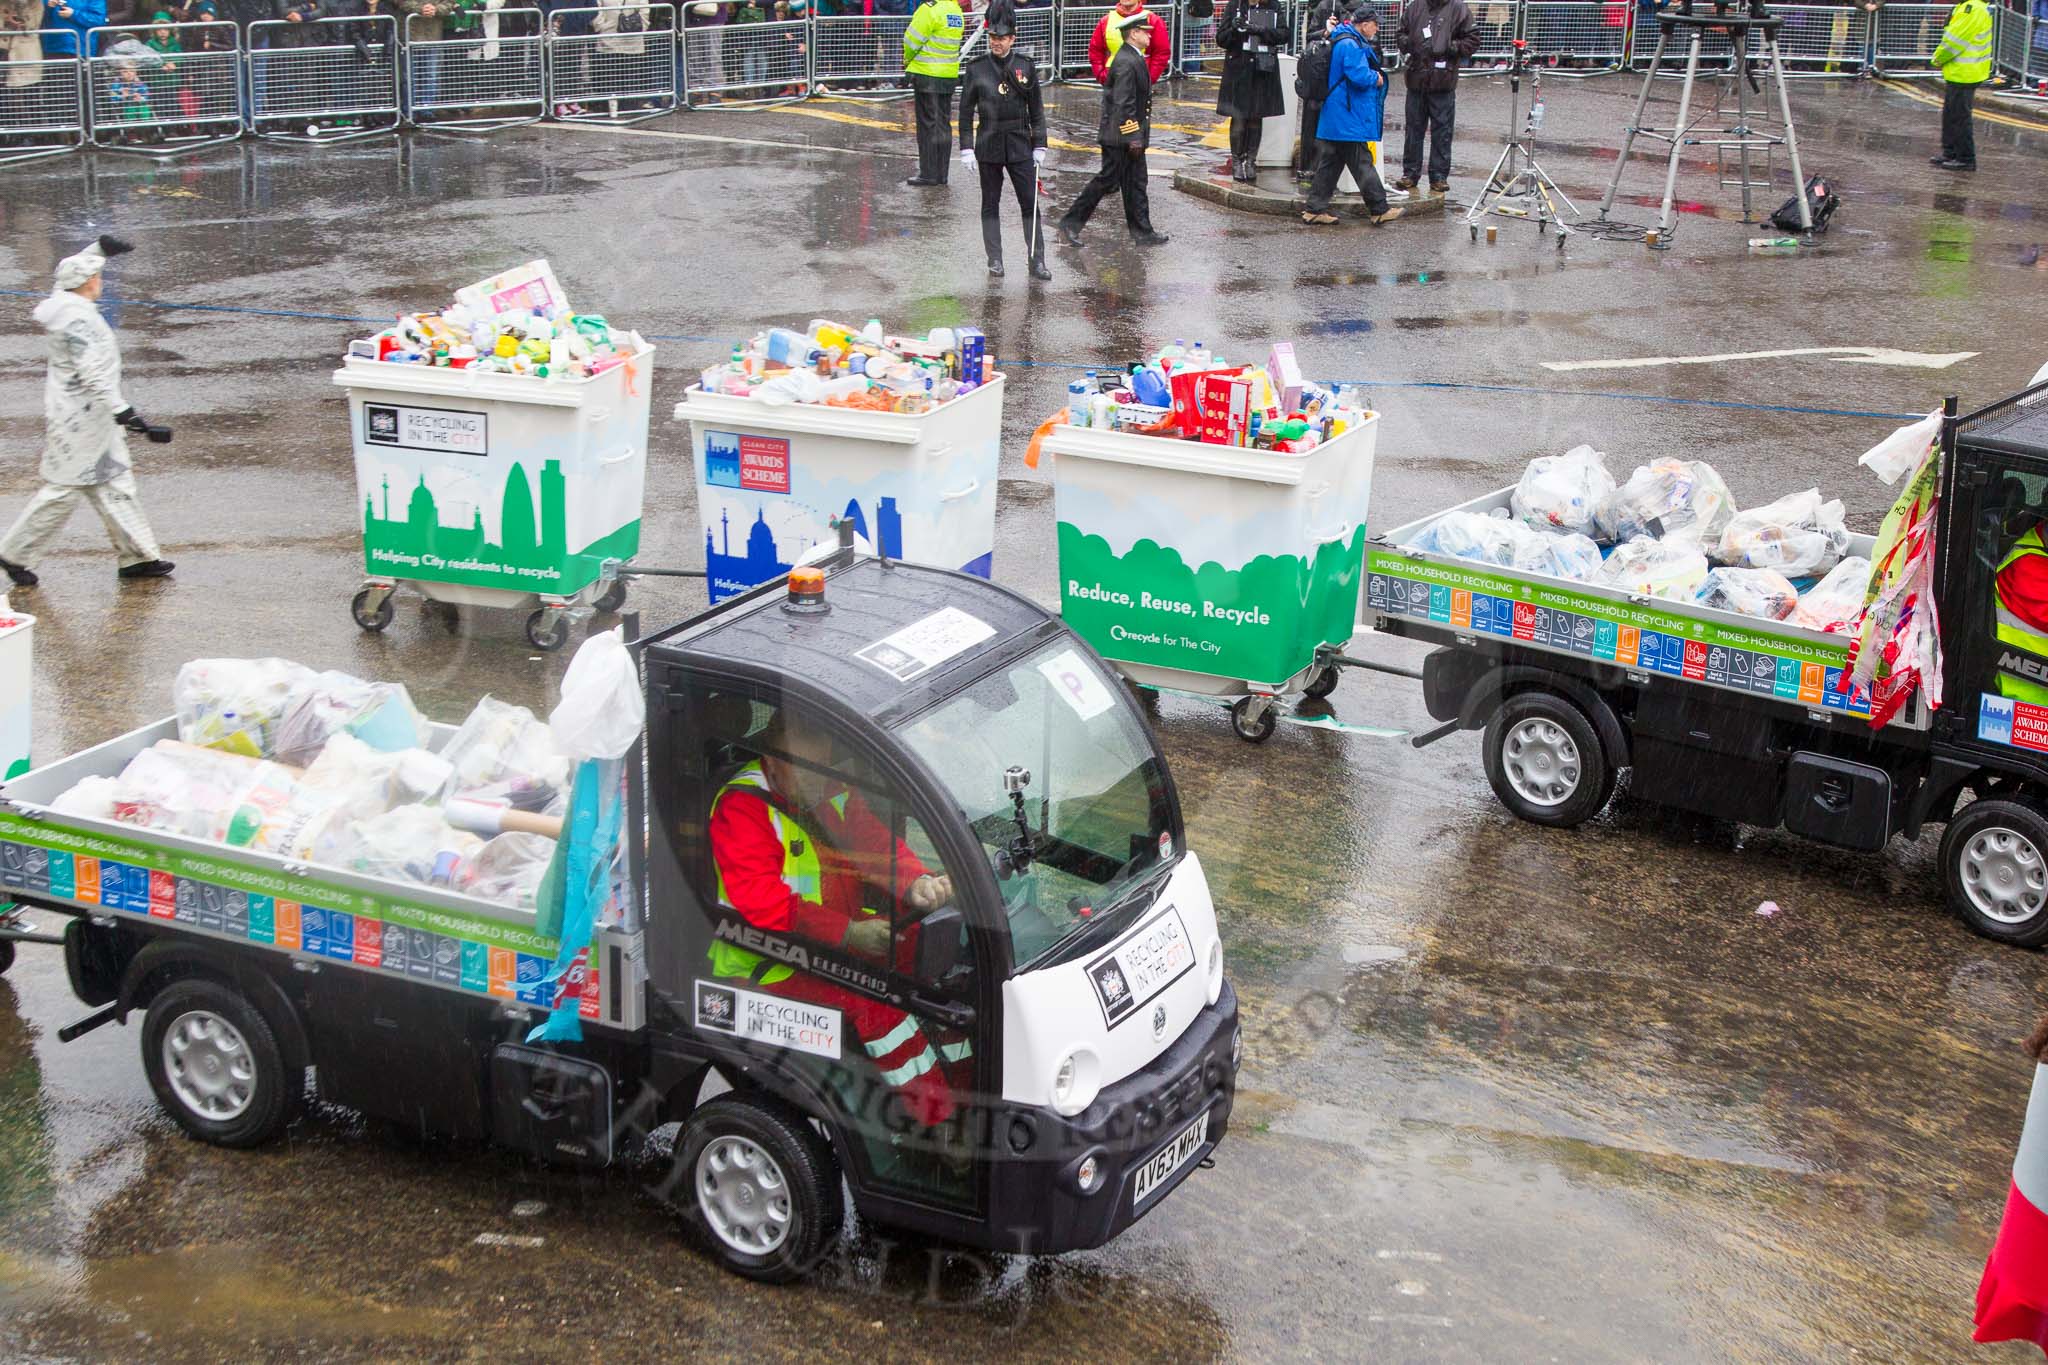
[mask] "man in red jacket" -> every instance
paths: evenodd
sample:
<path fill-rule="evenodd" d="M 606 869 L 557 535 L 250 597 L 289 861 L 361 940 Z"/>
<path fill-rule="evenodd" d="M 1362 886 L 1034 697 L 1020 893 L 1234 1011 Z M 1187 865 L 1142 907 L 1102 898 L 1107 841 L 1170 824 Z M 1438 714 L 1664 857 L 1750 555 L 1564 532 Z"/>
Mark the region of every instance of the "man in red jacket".
<path fill-rule="evenodd" d="M 1089 57 L 1091 69 L 1098 84 L 1107 84 L 1109 63 L 1123 43 L 1122 23 L 1145 8 L 1143 0 L 1116 0 L 1116 8 L 1098 21 L 1090 40 Z M 1166 21 L 1156 14 L 1150 14 L 1151 45 L 1146 55 L 1151 80 L 1156 85 L 1166 74 L 1172 59 L 1170 34 Z"/>
<path fill-rule="evenodd" d="M 952 901 L 950 878 L 932 874 L 861 798 L 830 772 L 831 741 L 779 715 L 759 738 L 765 755 L 734 772 L 714 798 L 708 827 L 720 899 L 756 928 L 806 939 L 824 947 L 905 969 L 916 953 L 914 930 L 892 944 L 891 905 L 913 920 Z M 913 1015 L 831 981 L 714 938 L 708 954 L 713 975 L 783 997 L 840 1011 L 849 1029 L 917 1123 L 929 1127 L 945 1123 L 957 1106 L 944 1068 L 970 1056 L 965 1040 L 934 1041 Z"/>

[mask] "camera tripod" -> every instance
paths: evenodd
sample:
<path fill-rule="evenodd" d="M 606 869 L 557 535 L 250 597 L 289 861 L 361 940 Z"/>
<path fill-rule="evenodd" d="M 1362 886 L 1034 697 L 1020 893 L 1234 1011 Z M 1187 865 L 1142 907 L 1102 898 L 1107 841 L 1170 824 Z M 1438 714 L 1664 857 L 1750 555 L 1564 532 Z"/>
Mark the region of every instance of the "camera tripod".
<path fill-rule="evenodd" d="M 1509 70 L 1510 98 L 1508 139 L 1487 183 L 1464 216 L 1473 240 L 1477 240 L 1480 219 L 1492 215 L 1535 222 L 1540 237 L 1548 225 L 1557 229 L 1556 245 L 1560 250 L 1573 230 L 1556 211 L 1559 201 L 1575 220 L 1580 213 L 1542 166 L 1535 153 L 1535 134 L 1542 121 L 1541 70 L 1532 71 L 1532 99 L 1527 119 L 1522 116 L 1520 101 L 1521 74 L 1527 63 L 1526 40 L 1514 40 Z"/>
<path fill-rule="evenodd" d="M 1669 143 L 1656 246 L 1668 247 L 1677 222 L 1674 201 L 1680 156 L 1687 147 L 1713 147 L 1723 162 L 1731 150 L 1739 156 L 1739 179 L 1721 182 L 1741 186 L 1744 222 L 1753 221 L 1752 189 L 1771 185 L 1768 175 L 1761 182 L 1752 177 L 1752 156 L 1762 153 L 1767 173 L 1772 152 L 1779 146 L 1787 148 L 1802 233 L 1810 233 L 1813 226 L 1794 129 L 1778 35 L 1783 19 L 1768 13 L 1763 0 L 1746 0 L 1747 12 L 1733 12 L 1732 0 L 1713 0 L 1713 13 L 1694 14 L 1694 0 L 1680 0 L 1680 9 L 1657 13 L 1658 41 L 1598 215 L 1604 223 L 1615 202 L 1637 137 Z M 1736 122 L 1728 127 L 1708 128 L 1701 126 L 1713 113 L 1692 119 L 1692 104 L 1705 38 L 1710 32 L 1724 35 L 1731 46 L 1737 104 Z M 1643 119 L 1661 66 L 1678 30 L 1686 30 L 1686 62 L 1673 125 L 1669 129 L 1644 126 Z M 1760 36 L 1764 63 L 1776 96 L 1781 134 L 1752 127 L 1749 94 L 1763 92 L 1755 80 L 1749 44 L 1752 35 Z"/>

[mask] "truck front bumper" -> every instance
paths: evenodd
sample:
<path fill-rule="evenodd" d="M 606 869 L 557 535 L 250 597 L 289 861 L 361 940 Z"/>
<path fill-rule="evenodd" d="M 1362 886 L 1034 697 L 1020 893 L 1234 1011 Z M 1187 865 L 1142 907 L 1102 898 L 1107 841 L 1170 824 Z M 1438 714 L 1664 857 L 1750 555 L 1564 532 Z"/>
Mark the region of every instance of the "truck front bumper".
<path fill-rule="evenodd" d="M 979 1242 L 993 1250 L 1023 1253 L 1058 1253 L 1102 1246 L 1151 1210 L 1203 1163 L 1226 1132 L 1234 1098 L 1239 1015 L 1234 992 L 1226 979 L 1216 1002 L 1196 1017 L 1178 1040 L 1144 1069 L 1105 1089 L 1087 1110 L 1068 1118 L 1047 1107 L 1000 1106 L 989 1136 L 998 1158 L 991 1163 L 990 1214 Z M 1095 1182 L 1084 1190 L 1082 1175 L 1092 1157 Z"/>

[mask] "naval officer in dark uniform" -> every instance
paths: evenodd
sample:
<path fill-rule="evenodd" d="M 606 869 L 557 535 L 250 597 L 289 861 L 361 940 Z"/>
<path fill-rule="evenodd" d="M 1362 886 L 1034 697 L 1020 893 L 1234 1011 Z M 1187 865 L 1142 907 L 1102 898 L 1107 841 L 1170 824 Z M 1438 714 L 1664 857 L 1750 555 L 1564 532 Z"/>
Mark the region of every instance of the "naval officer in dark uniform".
<path fill-rule="evenodd" d="M 987 52 L 963 67 L 959 127 L 963 164 L 969 171 L 979 170 L 981 189 L 981 224 L 990 275 L 1004 275 L 999 221 L 1004 179 L 1008 179 L 1022 214 L 1033 280 L 1050 280 L 1037 207 L 1036 169 L 1046 158 L 1047 130 L 1041 90 L 1033 59 L 1015 51 L 1016 26 L 1009 0 L 992 0 L 986 16 Z"/>
<path fill-rule="evenodd" d="M 1110 22 L 1122 31 L 1124 42 L 1111 60 L 1102 95 L 1102 114 L 1098 134 L 1102 165 L 1058 223 L 1059 234 L 1070 247 L 1081 247 L 1080 233 L 1102 198 L 1112 191 L 1121 191 L 1128 230 L 1137 245 L 1164 245 L 1170 238 L 1151 227 L 1145 153 L 1149 140 L 1153 82 L 1145 59 L 1152 39 L 1151 16 L 1142 9 L 1127 17 L 1111 16 Z"/>

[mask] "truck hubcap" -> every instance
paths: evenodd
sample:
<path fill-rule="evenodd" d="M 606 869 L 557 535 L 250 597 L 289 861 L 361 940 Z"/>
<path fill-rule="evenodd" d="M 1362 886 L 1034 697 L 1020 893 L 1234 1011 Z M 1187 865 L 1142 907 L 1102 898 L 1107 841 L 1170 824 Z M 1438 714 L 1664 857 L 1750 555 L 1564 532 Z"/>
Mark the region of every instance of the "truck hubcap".
<path fill-rule="evenodd" d="M 755 1256 L 775 1251 L 787 1237 L 792 1217 L 788 1186 L 779 1167 L 763 1148 L 743 1136 L 725 1135 L 713 1139 L 698 1156 L 695 1173 L 699 1206 L 712 1230 L 729 1248 Z"/>
<path fill-rule="evenodd" d="M 2048 865 L 2041 850 L 2023 833 L 2004 827 L 1991 827 L 1974 834 L 1963 851 L 1960 871 L 1964 890 L 1972 905 L 1987 917 L 2005 924 L 2025 923 L 2048 909 Z"/>
<path fill-rule="evenodd" d="M 183 1105 L 196 1115 L 214 1121 L 230 1121 L 246 1111 L 255 1096 L 255 1066 L 245 1039 L 231 1023 L 211 1011 L 193 1010 L 177 1017 L 166 1032 L 161 1045 L 163 1065 L 170 1087 Z"/>
<path fill-rule="evenodd" d="M 1536 806 L 1553 807 L 1572 797 L 1581 779 L 1580 753 L 1569 734 L 1559 725 L 1545 717 L 1521 720 L 1509 729 L 1502 746 L 1502 763 L 1511 786 L 1522 798 Z"/>

